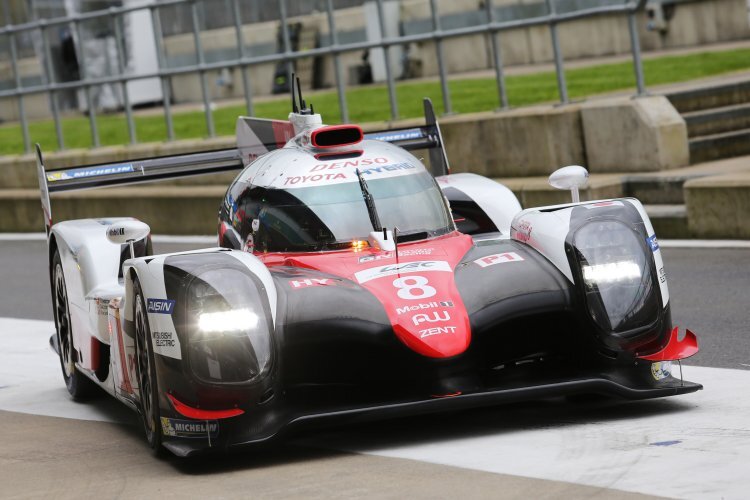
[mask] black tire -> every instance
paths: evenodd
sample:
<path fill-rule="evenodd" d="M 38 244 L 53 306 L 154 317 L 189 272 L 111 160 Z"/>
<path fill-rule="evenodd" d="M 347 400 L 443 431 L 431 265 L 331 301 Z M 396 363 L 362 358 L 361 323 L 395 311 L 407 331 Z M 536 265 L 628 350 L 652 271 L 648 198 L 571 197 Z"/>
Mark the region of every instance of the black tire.
<path fill-rule="evenodd" d="M 151 335 L 144 297 L 137 277 L 134 281 L 134 323 L 136 347 L 136 366 L 140 395 L 140 413 L 148 445 L 156 456 L 162 456 L 164 449 L 162 445 L 162 434 L 157 379 L 154 354 L 151 342 Z"/>
<path fill-rule="evenodd" d="M 52 261 L 51 273 L 52 289 L 52 298 L 56 331 L 61 368 L 64 380 L 68 391 L 74 400 L 79 401 L 89 398 L 95 393 L 96 385 L 76 368 L 75 363 L 77 356 L 74 346 L 66 284 L 59 251 L 55 250 Z"/>

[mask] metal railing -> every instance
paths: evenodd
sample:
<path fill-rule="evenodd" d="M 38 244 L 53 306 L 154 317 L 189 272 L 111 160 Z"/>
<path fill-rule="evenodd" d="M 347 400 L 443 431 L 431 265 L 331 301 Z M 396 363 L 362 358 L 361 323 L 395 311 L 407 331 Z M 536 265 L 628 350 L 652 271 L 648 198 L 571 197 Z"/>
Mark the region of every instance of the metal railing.
<path fill-rule="evenodd" d="M 561 13 L 556 10 L 556 0 L 546 0 L 548 15 L 505 21 L 494 20 L 492 0 L 485 0 L 486 23 L 454 29 L 442 29 L 436 0 L 429 0 L 432 30 L 428 32 L 394 37 L 385 37 L 384 0 L 376 0 L 381 40 L 341 44 L 337 39 L 332 0 L 325 0 L 326 14 L 331 40 L 331 45 L 300 51 L 292 51 L 286 13 L 286 0 L 277 0 L 283 39 L 283 53 L 255 56 L 247 54 L 240 19 L 241 0 L 231 0 L 238 57 L 217 62 L 206 62 L 201 42 L 198 18 L 198 0 L 162 0 L 157 3 L 149 3 L 50 19 L 41 19 L 22 24 L 0 28 L 0 36 L 8 35 L 11 66 L 14 75 L 15 89 L 0 91 L 0 99 L 16 97 L 25 152 L 32 151 L 25 108 L 24 97 L 32 94 L 47 93 L 56 133 L 58 148 L 65 149 L 60 110 L 56 93 L 65 90 L 82 90 L 85 94 L 92 146 L 100 146 L 96 111 L 93 105 L 92 87 L 116 83 L 121 88 L 130 144 L 138 142 L 127 82 L 152 78 L 160 78 L 163 100 L 163 109 L 168 141 L 175 139 L 170 93 L 171 78 L 178 75 L 195 74 L 199 76 L 208 136 L 215 136 L 215 130 L 206 75 L 208 71 L 237 68 L 241 71 L 247 114 L 253 115 L 253 93 L 248 71 L 249 66 L 270 63 L 285 63 L 289 73 L 294 60 L 331 55 L 334 62 L 335 81 L 342 123 L 349 120 L 340 57 L 342 53 L 380 48 L 385 51 L 385 68 L 391 121 L 399 118 L 394 75 L 388 55 L 390 47 L 426 41 L 434 41 L 444 109 L 445 113 L 452 113 L 452 106 L 443 54 L 443 40 L 486 33 L 490 38 L 500 109 L 509 108 L 499 40 L 502 31 L 545 25 L 549 27 L 556 71 L 559 100 L 564 104 L 569 102 L 557 26 L 561 23 L 602 15 L 622 15 L 627 17 L 636 84 L 638 96 L 646 92 L 642 68 L 640 47 L 636 24 L 636 14 L 645 7 L 646 0 L 626 0 L 621 4 L 601 6 Z M 53 27 L 66 26 L 81 39 L 81 24 L 86 21 L 111 16 L 115 27 L 118 75 L 91 77 L 85 74 L 86 63 L 81 45 L 77 44 L 77 55 L 81 72 L 79 81 L 62 82 L 55 81 L 47 32 Z M 159 69 L 153 72 L 129 75 L 123 74 L 125 64 L 122 40 L 123 15 L 148 9 L 151 13 Z M 181 4 L 191 5 L 192 13 L 192 28 L 198 64 L 167 69 L 160 17 L 160 9 Z M 43 49 L 44 77 L 42 84 L 23 87 L 19 73 L 16 35 L 25 32 L 35 32 L 41 37 Z"/>

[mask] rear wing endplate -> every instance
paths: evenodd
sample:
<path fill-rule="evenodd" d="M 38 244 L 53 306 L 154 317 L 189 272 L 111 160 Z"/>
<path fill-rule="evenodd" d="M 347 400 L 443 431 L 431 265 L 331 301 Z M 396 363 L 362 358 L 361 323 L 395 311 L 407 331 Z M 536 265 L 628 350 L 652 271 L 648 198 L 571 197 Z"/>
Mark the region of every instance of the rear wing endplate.
<path fill-rule="evenodd" d="M 371 139 L 389 142 L 410 151 L 425 149 L 429 150 L 430 170 L 434 176 L 448 175 L 450 171 L 449 163 L 445 150 L 442 136 L 430 98 L 423 99 L 426 126 L 408 128 L 392 129 L 367 133 L 363 135 L 365 139 Z"/>

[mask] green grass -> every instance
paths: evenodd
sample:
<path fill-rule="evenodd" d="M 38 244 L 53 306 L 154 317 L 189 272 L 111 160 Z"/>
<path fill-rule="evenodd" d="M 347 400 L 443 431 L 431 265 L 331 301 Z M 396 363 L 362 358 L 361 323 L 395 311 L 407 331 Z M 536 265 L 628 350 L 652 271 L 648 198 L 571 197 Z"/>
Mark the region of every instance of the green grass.
<path fill-rule="evenodd" d="M 643 66 L 647 86 L 686 81 L 750 68 L 750 48 L 727 51 L 663 57 L 644 61 Z M 566 70 L 569 98 L 578 99 L 592 95 L 635 88 L 632 62 L 627 62 Z M 557 85 L 554 71 L 506 77 L 506 86 L 510 104 L 515 107 L 558 100 Z M 456 80 L 449 83 L 454 113 L 464 113 L 491 110 L 499 106 L 495 81 L 491 78 Z M 346 95 L 351 122 L 358 123 L 388 120 L 390 116 L 388 96 L 386 87 L 380 85 L 348 90 Z M 406 82 L 396 85 L 400 118 L 420 117 L 423 113 L 421 99 L 430 96 L 439 114 L 443 112 L 439 81 L 412 83 Z M 120 115 L 102 115 L 97 117 L 101 145 L 125 144 L 128 139 L 125 118 Z M 87 148 L 92 146 L 88 119 L 84 117 L 70 117 L 62 121 L 66 148 Z M 205 137 L 207 133 L 203 111 L 174 114 L 175 135 L 178 139 Z M 136 116 L 136 131 L 139 142 L 161 141 L 167 139 L 163 116 Z M 234 133 L 235 118 L 245 112 L 244 106 L 227 106 L 213 111 L 217 135 L 230 135 Z M 57 143 L 52 120 L 33 121 L 29 126 L 32 142 L 39 142 L 46 151 L 55 150 Z M 323 113 L 324 122 L 333 124 L 339 122 L 339 107 L 336 92 L 322 92 L 313 97 L 316 110 Z M 0 154 L 21 154 L 23 147 L 20 127 L 14 124 L 0 127 Z M 259 117 L 285 119 L 289 111 L 289 99 L 285 96 L 278 99 L 255 103 L 255 114 Z"/>

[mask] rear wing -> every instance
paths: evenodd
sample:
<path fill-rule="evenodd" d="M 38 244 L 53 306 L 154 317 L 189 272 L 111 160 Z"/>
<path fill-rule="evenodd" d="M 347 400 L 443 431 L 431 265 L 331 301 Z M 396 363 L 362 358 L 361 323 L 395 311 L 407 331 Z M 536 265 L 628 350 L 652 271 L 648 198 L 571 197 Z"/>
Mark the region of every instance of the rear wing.
<path fill-rule="evenodd" d="M 434 176 L 448 175 L 450 171 L 449 163 L 445 150 L 442 136 L 430 98 L 423 99 L 426 126 L 408 128 L 392 129 L 381 131 L 372 132 L 364 134 L 364 139 L 374 139 L 392 143 L 409 151 L 425 149 L 429 150 L 430 170 Z"/>
<path fill-rule="evenodd" d="M 95 164 L 57 169 L 46 169 L 40 145 L 36 145 L 37 165 L 41 198 L 46 230 L 48 234 L 53 222 L 49 193 L 125 185 L 199 175 L 239 170 L 259 157 L 269 152 L 283 147 L 295 134 L 291 122 L 287 121 L 239 117 L 236 126 L 237 147 L 213 151 L 129 160 L 117 163 Z M 441 134 L 430 99 L 425 97 L 424 104 L 426 125 L 419 127 L 394 129 L 367 133 L 364 138 L 389 142 L 408 150 L 429 149 L 430 171 L 436 176 L 449 174 L 449 167 Z"/>

